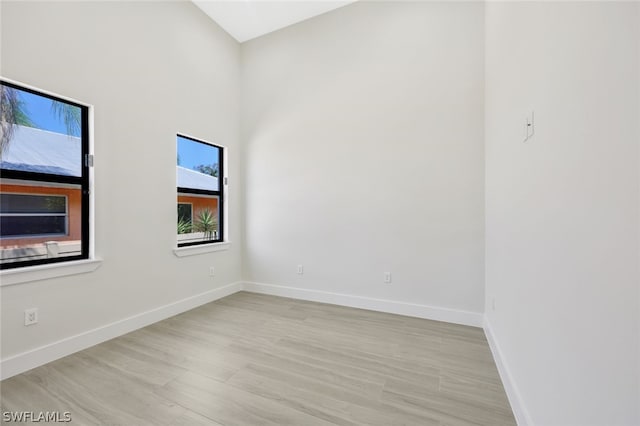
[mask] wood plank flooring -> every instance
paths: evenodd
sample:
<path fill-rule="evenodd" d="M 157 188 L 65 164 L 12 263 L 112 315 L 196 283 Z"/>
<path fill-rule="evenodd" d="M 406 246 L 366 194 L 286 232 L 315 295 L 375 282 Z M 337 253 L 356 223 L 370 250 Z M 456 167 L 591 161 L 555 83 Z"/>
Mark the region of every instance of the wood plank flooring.
<path fill-rule="evenodd" d="M 241 292 L 120 337 L 3 381 L 0 385 L 2 411 L 70 411 L 73 425 L 288 425 L 303 426 L 326 425 L 417 425 L 421 426 L 516 425 L 482 329 L 318 303 Z"/>

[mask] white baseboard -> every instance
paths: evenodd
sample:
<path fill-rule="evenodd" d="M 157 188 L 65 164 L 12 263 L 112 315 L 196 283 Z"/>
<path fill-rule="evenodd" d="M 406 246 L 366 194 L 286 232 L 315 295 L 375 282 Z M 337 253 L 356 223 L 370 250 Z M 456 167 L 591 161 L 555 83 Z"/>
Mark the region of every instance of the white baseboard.
<path fill-rule="evenodd" d="M 218 288 L 165 305 L 67 338 L 0 360 L 0 381 L 39 366 L 95 345 L 138 329 L 210 302 L 243 290 L 243 282 L 237 282 Z"/>
<path fill-rule="evenodd" d="M 533 426 L 534 424 L 525 405 L 508 366 L 493 333 L 488 317 L 484 316 L 484 330 L 499 373 L 518 426 Z"/>
<path fill-rule="evenodd" d="M 350 295 L 329 292 L 254 282 L 244 282 L 244 291 L 325 303 L 409 316 L 466 325 L 478 327 L 483 327 L 483 313 L 464 311 L 418 304 Z"/>

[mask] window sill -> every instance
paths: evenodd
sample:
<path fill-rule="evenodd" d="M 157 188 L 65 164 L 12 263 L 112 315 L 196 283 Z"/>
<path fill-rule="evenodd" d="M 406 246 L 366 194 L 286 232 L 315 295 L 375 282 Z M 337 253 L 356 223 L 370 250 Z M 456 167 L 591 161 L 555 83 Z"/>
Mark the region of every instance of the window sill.
<path fill-rule="evenodd" d="M 222 243 L 217 243 L 198 245 L 192 246 L 180 247 L 173 249 L 175 256 L 179 257 L 183 257 L 213 252 L 220 251 L 228 250 L 231 246 L 231 242 L 220 242 Z"/>
<path fill-rule="evenodd" d="M 60 263 L 40 265 L 0 271 L 0 286 L 3 287 L 29 282 L 37 281 L 54 278 L 79 274 L 92 272 L 101 266 L 103 260 L 95 259 L 83 260 Z"/>

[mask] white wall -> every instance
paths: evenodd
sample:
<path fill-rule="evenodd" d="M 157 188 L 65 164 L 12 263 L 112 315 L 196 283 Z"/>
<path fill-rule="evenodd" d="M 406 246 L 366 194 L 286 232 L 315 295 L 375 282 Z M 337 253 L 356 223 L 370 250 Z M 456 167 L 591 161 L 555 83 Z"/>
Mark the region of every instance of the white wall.
<path fill-rule="evenodd" d="M 242 45 L 243 96 L 242 115 L 246 170 L 246 228 L 245 277 L 251 281 L 475 312 L 483 311 L 484 242 L 483 154 L 484 16 L 482 3 L 358 2 Z M 383 271 L 392 271 L 393 284 L 383 284 Z M 296 275 L 296 264 L 304 264 L 304 275 Z"/>
<path fill-rule="evenodd" d="M 94 273 L 2 287 L 2 359 L 237 281 L 241 279 L 240 241 L 241 237 L 239 191 L 238 119 L 239 45 L 190 2 L 2 2 L 2 21 L 1 72 L 3 76 L 95 105 L 96 243 L 97 255 L 105 261 Z M 172 252 L 176 239 L 175 135 L 178 131 L 227 146 L 230 160 L 230 236 L 237 242 L 227 251 L 177 259 Z M 36 326 L 23 327 L 23 309 L 39 307 L 40 321 Z M 211 265 L 216 266 L 216 278 L 209 278 L 208 272 Z"/>
<path fill-rule="evenodd" d="M 550 2 L 526 3 L 489 2 L 486 7 L 486 307 L 488 321 L 521 399 L 527 419 L 537 425 L 640 425 L 639 276 L 639 151 L 640 131 L 639 4 L 599 2 L 557 3 Z M 526 112 L 535 110 L 535 137 L 525 144 L 520 137 Z"/>

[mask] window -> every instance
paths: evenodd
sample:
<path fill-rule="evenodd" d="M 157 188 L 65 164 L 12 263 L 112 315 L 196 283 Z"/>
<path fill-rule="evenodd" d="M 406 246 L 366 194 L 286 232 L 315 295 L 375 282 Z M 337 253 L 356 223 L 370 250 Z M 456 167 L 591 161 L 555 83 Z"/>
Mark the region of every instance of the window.
<path fill-rule="evenodd" d="M 178 202 L 178 223 L 182 222 L 186 224 L 191 224 L 193 221 L 193 217 L 192 213 L 193 209 L 193 203 L 182 203 Z"/>
<path fill-rule="evenodd" d="M 182 203 L 178 202 L 178 234 L 187 234 L 192 232 L 193 216 L 193 204 L 189 203 Z M 178 198 L 180 199 L 180 195 Z"/>
<path fill-rule="evenodd" d="M 32 236 L 67 235 L 67 196 L 30 195 L 22 194 L 10 194 L 0 194 L 0 238 L 28 237 Z"/>
<path fill-rule="evenodd" d="M 182 135 L 177 135 L 177 202 L 178 208 L 177 223 L 178 247 L 219 242 L 224 241 L 223 203 L 223 148 L 206 142 Z"/>
<path fill-rule="evenodd" d="M 89 258 L 89 174 L 88 107 L 83 105 L 10 82 L 0 80 L 0 98 L 2 113 L 0 124 L 0 268 L 4 269 Z"/>

